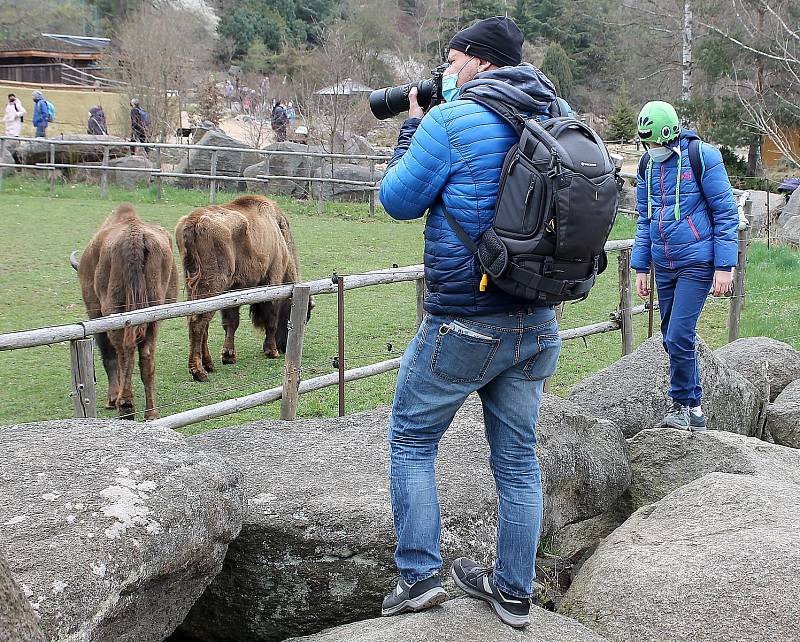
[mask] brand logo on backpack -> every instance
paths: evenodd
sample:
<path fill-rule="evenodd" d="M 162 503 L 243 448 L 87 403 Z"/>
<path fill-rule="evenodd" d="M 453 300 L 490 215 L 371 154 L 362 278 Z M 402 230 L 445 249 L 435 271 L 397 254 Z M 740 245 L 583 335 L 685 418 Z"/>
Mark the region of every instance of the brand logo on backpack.
<path fill-rule="evenodd" d="M 460 98 L 471 99 L 498 113 L 520 132 L 519 142 L 508 151 L 501 173 L 493 226 L 475 244 L 444 206 L 445 217 L 460 239 L 477 257 L 494 287 L 542 306 L 586 298 L 597 277 L 608 265 L 604 247 L 614 222 L 622 183 L 612 158 L 599 135 L 585 124 L 572 118 L 557 117 L 540 122 L 513 113 L 504 105 L 466 91 Z"/>

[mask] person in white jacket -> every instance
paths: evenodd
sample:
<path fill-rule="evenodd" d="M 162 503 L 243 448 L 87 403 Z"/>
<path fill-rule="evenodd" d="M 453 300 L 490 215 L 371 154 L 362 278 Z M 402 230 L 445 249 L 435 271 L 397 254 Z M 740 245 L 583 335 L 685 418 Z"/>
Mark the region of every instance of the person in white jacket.
<path fill-rule="evenodd" d="M 22 118 L 27 113 L 20 100 L 13 93 L 8 95 L 8 103 L 6 106 L 4 115 L 5 135 L 18 137 L 21 133 L 22 125 Z"/>

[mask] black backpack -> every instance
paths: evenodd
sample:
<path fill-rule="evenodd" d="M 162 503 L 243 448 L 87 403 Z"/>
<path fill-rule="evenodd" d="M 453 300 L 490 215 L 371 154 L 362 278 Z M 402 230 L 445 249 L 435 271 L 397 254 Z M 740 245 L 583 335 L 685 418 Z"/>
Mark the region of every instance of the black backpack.
<path fill-rule="evenodd" d="M 540 305 L 553 305 L 564 301 L 584 299 L 607 263 L 604 247 L 614 223 L 622 182 L 617 169 L 602 139 L 587 125 L 572 118 L 556 117 L 540 122 L 533 118 L 526 119 L 503 104 L 466 91 L 461 97 L 477 101 L 500 115 L 520 133 L 520 140 L 507 154 L 502 168 L 493 226 L 475 243 L 442 203 L 446 219 L 459 238 L 477 257 L 485 273 L 479 289 L 485 290 L 489 276 L 493 285 L 508 293 Z"/>

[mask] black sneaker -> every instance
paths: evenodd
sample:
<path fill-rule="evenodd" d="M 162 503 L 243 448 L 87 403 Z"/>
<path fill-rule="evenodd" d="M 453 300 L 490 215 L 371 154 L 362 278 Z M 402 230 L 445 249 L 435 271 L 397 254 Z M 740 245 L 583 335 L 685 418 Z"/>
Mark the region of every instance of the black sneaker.
<path fill-rule="evenodd" d="M 662 423 L 663 426 L 685 431 L 696 432 L 705 431 L 707 427 L 705 418 L 703 414 L 694 414 L 689 407 L 673 401 L 673 407 L 671 411 L 667 413 Z"/>
<path fill-rule="evenodd" d="M 419 611 L 433 607 L 446 601 L 449 597 L 444 589 L 439 576 L 433 576 L 424 580 L 419 581 L 412 585 L 408 585 L 401 577 L 396 587 L 383 601 L 381 616 L 388 616 Z"/>
<path fill-rule="evenodd" d="M 522 628 L 530 624 L 530 599 L 517 597 L 506 594 L 495 586 L 493 575 L 493 569 L 488 567 L 482 567 L 472 560 L 463 557 L 455 560 L 452 565 L 451 574 L 456 584 L 470 596 L 483 600 L 491 604 L 496 613 L 503 622 L 515 628 Z"/>

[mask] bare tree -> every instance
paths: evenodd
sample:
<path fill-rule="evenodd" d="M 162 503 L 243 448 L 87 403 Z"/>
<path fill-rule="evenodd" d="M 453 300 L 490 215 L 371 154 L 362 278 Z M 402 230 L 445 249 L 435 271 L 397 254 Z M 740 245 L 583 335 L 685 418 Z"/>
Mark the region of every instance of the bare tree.
<path fill-rule="evenodd" d="M 162 141 L 173 135 L 180 122 L 180 112 L 189 101 L 190 91 L 196 86 L 196 82 L 209 68 L 213 43 L 208 34 L 207 25 L 192 12 L 166 3 L 157 2 L 143 6 L 123 23 L 116 34 L 113 50 L 108 54 L 107 66 L 115 70 L 117 77 L 129 85 L 131 96 L 139 98 L 142 107 L 151 114 L 149 136 Z"/>
<path fill-rule="evenodd" d="M 787 125 L 800 123 L 800 34 L 796 27 L 800 19 L 800 8 L 794 0 L 731 0 L 732 10 L 709 21 L 705 26 L 737 48 L 741 55 L 734 60 L 732 74 L 735 81 L 735 91 L 750 120 L 749 125 L 762 135 L 767 136 L 790 162 L 800 168 L 800 153 L 790 144 Z"/>

